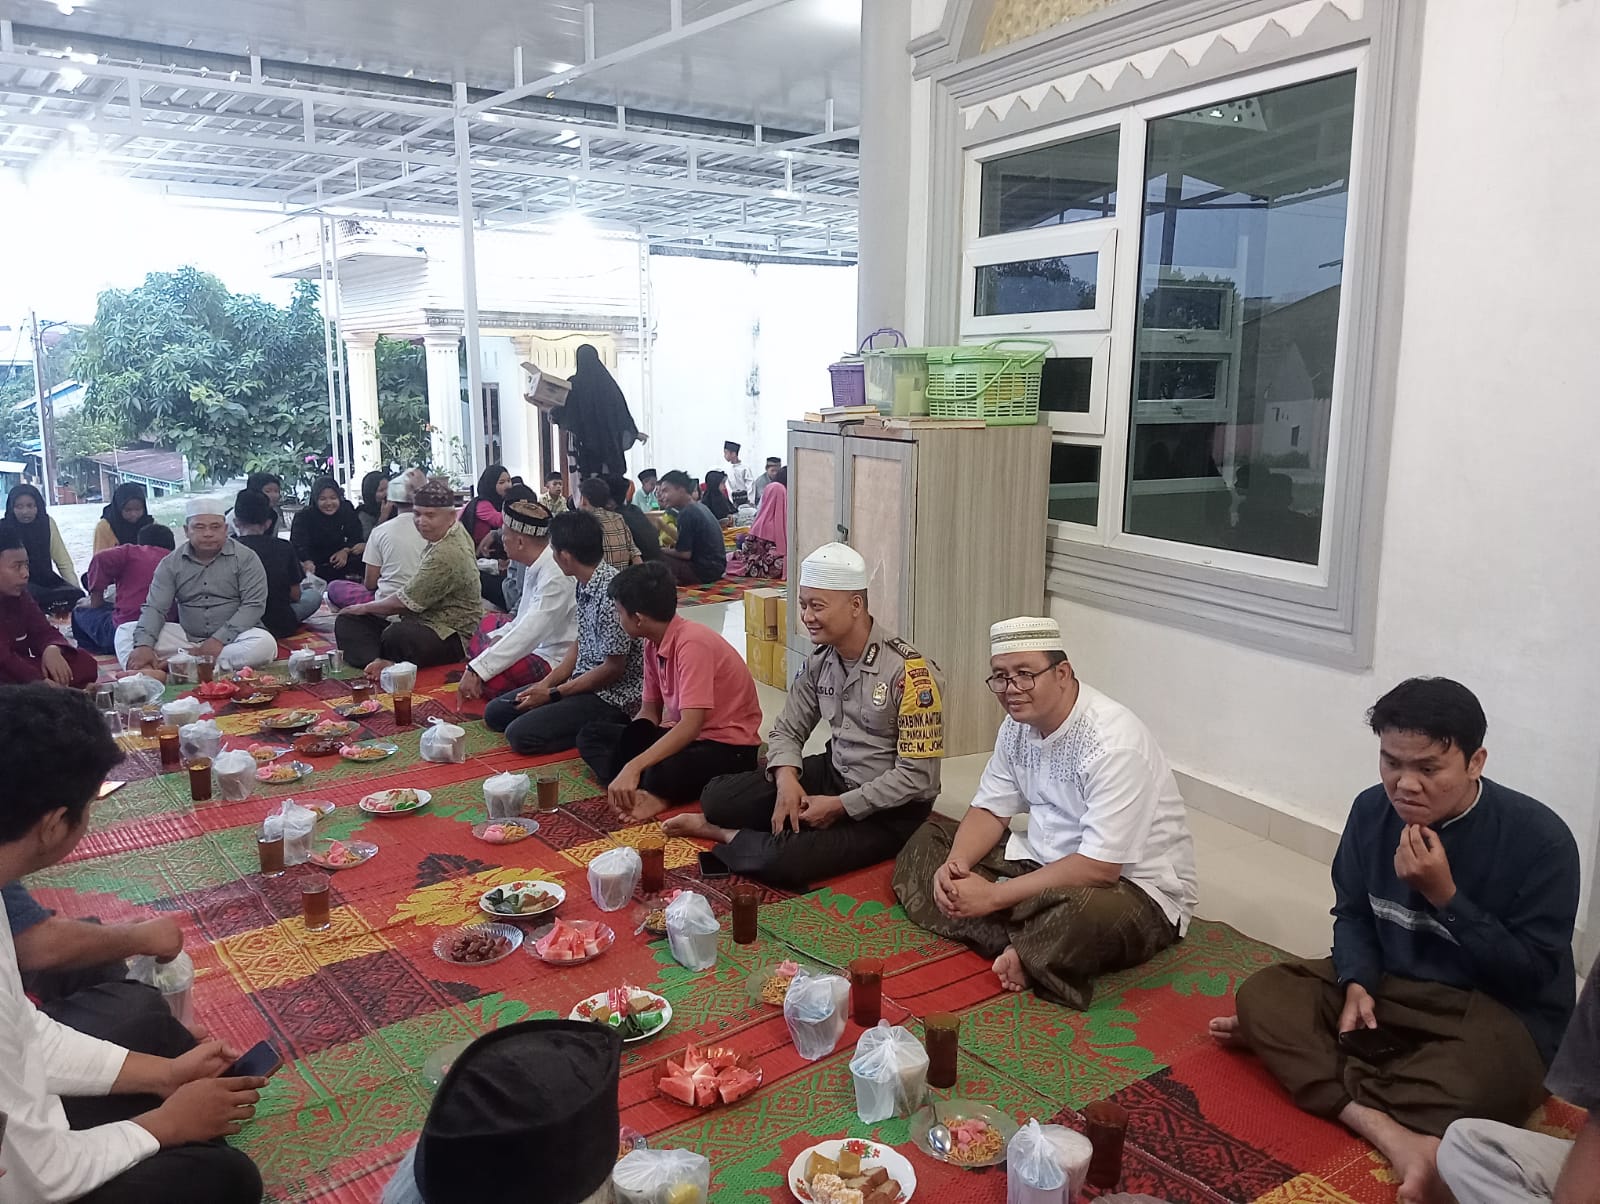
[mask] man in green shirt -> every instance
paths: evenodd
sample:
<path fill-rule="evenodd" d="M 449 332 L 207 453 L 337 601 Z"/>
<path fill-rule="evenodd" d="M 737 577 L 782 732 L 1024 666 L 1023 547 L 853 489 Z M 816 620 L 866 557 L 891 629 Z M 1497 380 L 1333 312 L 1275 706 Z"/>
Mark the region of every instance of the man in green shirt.
<path fill-rule="evenodd" d="M 421 667 L 464 662 L 466 644 L 476 629 L 483 613 L 475 551 L 470 536 L 457 520 L 452 492 L 443 481 L 435 478 L 416 491 L 412 500 L 415 525 L 428 544 L 415 574 L 403 589 L 386 598 L 345 608 L 336 619 L 335 640 L 351 665 L 364 670 L 375 681 L 383 668 L 396 661 L 408 661 Z"/>

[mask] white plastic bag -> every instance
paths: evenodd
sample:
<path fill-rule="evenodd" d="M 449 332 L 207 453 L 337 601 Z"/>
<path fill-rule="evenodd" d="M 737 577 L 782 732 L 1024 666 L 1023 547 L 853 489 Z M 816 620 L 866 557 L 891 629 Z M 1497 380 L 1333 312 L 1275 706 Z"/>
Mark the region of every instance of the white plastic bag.
<path fill-rule="evenodd" d="M 218 755 L 213 763 L 213 770 L 217 780 L 223 801 L 241 801 L 250 797 L 255 789 L 257 764 L 249 753 L 241 750 L 229 750 Z"/>
<path fill-rule="evenodd" d="M 164 724 L 180 728 L 199 721 L 201 713 L 201 705 L 198 699 L 186 696 L 164 704 L 160 707 Z"/>
<path fill-rule="evenodd" d="M 170 681 L 175 684 L 194 684 L 198 676 L 196 658 L 191 652 L 181 650 L 168 659 L 167 670 Z"/>
<path fill-rule="evenodd" d="M 263 824 L 264 834 L 270 840 L 281 834 L 284 842 L 284 862 L 287 867 L 305 863 L 311 857 L 312 837 L 317 817 L 317 812 L 298 805 L 291 799 L 285 799 L 278 813 L 268 816 Z"/>
<path fill-rule="evenodd" d="M 308 648 L 292 651 L 288 659 L 288 670 L 290 682 L 298 684 L 306 682 L 309 670 L 315 661 L 316 653 Z"/>
<path fill-rule="evenodd" d="M 117 703 L 127 706 L 140 706 L 148 704 L 160 698 L 164 690 L 163 684 L 140 673 L 118 679 L 113 686 L 114 695 Z"/>
<path fill-rule="evenodd" d="M 191 993 L 194 976 L 194 967 L 188 954 L 182 951 L 171 962 L 159 963 L 149 955 L 138 955 L 129 960 L 129 976 L 134 980 L 153 987 L 159 991 L 175 1018 L 187 1027 L 193 1020 Z"/>
<path fill-rule="evenodd" d="M 1058 1160 L 1055 1146 L 1044 1132 L 1036 1119 L 1031 1119 L 1009 1140 L 1006 1160 L 1007 1204 L 1066 1204 L 1068 1179 Z"/>
<path fill-rule="evenodd" d="M 612 1175 L 617 1204 L 705 1204 L 709 1193 L 710 1163 L 703 1155 L 680 1149 L 634 1149 L 616 1163 Z"/>
<path fill-rule="evenodd" d="M 525 801 L 530 791 L 530 783 L 526 774 L 516 774 L 505 772 L 490 777 L 482 784 L 488 818 L 494 820 L 521 818 Z"/>
<path fill-rule="evenodd" d="M 642 872 L 642 863 L 638 852 L 630 847 L 618 847 L 600 854 L 591 861 L 588 868 L 588 878 L 593 900 L 602 911 L 617 911 L 628 905 L 633 895 Z"/>
<path fill-rule="evenodd" d="M 846 1005 L 849 994 L 849 981 L 845 978 L 833 975 L 811 976 L 803 968 L 795 977 L 784 1000 L 783 1011 L 794 1045 L 802 1057 L 809 1061 L 815 1061 L 828 1055 L 834 1050 L 846 1027 Z"/>
<path fill-rule="evenodd" d="M 380 673 L 380 684 L 382 691 L 394 695 L 408 695 L 413 692 L 417 673 L 417 666 L 410 662 L 397 662 L 382 669 Z"/>
<path fill-rule="evenodd" d="M 858 1115 L 863 1122 L 872 1123 L 897 1115 L 909 1115 L 921 1106 L 925 1095 L 929 1059 L 923 1044 L 906 1029 L 882 1021 L 862 1034 L 849 1067 L 854 1083 Z"/>
<path fill-rule="evenodd" d="M 665 919 L 671 953 L 680 964 L 692 970 L 705 970 L 715 965 L 717 958 L 717 939 L 720 926 L 706 897 L 696 892 L 684 890 L 677 893 L 665 908 Z"/>
<path fill-rule="evenodd" d="M 1062 1125 L 1046 1124 L 1040 1127 L 1055 1149 L 1058 1162 L 1066 1175 L 1068 1183 L 1067 1197 L 1070 1201 L 1084 1188 L 1094 1148 L 1089 1139 L 1082 1133 Z M 1141 1200 L 1150 1200 L 1152 1204 L 1162 1204 L 1150 1197 L 1137 1197 Z"/>
<path fill-rule="evenodd" d="M 420 742 L 420 754 L 423 760 L 441 763 L 464 763 L 466 759 L 466 730 L 460 726 L 433 719 L 422 734 Z"/>
<path fill-rule="evenodd" d="M 222 734 L 215 720 L 207 719 L 182 726 L 179 731 L 181 756 L 186 760 L 199 757 L 203 757 L 215 760 L 221 751 L 222 741 Z"/>

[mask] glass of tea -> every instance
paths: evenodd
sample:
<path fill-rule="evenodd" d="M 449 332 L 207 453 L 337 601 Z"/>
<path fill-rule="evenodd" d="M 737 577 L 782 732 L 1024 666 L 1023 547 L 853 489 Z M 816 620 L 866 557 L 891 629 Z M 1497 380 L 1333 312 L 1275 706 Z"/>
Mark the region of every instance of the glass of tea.
<path fill-rule="evenodd" d="M 1122 1175 L 1123 1146 L 1129 1119 L 1127 1108 L 1108 1100 L 1100 1100 L 1088 1104 L 1083 1110 L 1086 1134 L 1091 1142 L 1092 1153 L 1086 1181 L 1087 1185 L 1102 1188 L 1116 1187 Z"/>
<path fill-rule="evenodd" d="M 186 762 L 189 778 L 192 802 L 208 801 L 212 796 L 212 763 L 209 757 L 193 757 Z"/>
<path fill-rule="evenodd" d="M 324 679 L 325 657 L 316 656 L 305 666 L 305 681 L 309 684 L 321 683 Z"/>
<path fill-rule="evenodd" d="M 933 1013 L 924 1020 L 924 1042 L 929 1058 L 927 1085 L 938 1088 L 950 1088 L 956 1085 L 959 1032 L 959 1017 L 953 1013 Z"/>
<path fill-rule="evenodd" d="M 164 772 L 169 772 L 178 769 L 181 764 L 180 735 L 179 729 L 175 726 L 169 724 L 159 727 L 157 734 L 160 764 Z"/>
<path fill-rule="evenodd" d="M 749 884 L 740 884 L 732 890 L 732 936 L 736 944 L 752 944 L 758 939 L 758 924 L 759 892 L 756 886 Z"/>
<path fill-rule="evenodd" d="M 146 708 L 139 713 L 139 731 L 141 737 L 149 739 L 158 738 L 162 723 L 162 717 L 158 708 Z"/>
<path fill-rule="evenodd" d="M 302 905 L 304 923 L 307 931 L 326 931 L 331 925 L 329 898 L 330 878 L 324 873 L 307 873 L 301 877 Z"/>
<path fill-rule="evenodd" d="M 215 661 L 213 657 L 207 656 L 196 656 L 195 665 L 198 682 L 202 684 L 210 683 L 214 680 L 215 668 Z"/>
<path fill-rule="evenodd" d="M 412 725 L 412 695 L 408 694 L 400 695 L 393 695 L 393 709 L 394 721 L 397 726 L 405 727 Z"/>
<path fill-rule="evenodd" d="M 538 809 L 542 811 L 552 811 L 558 808 L 560 801 L 560 779 L 554 775 L 543 775 L 538 778 L 537 787 Z"/>
<path fill-rule="evenodd" d="M 370 682 L 364 681 L 355 681 L 351 685 L 352 702 L 357 705 L 363 704 L 372 698 L 374 690 Z"/>
<path fill-rule="evenodd" d="M 665 888 L 664 868 L 665 836 L 658 832 L 643 837 L 637 847 L 642 865 L 640 889 L 647 896 L 660 893 Z"/>
<path fill-rule="evenodd" d="M 881 1016 L 881 1005 L 883 961 L 875 958 L 856 958 L 849 963 L 852 1012 L 852 1020 L 864 1027 L 871 1027 L 877 1024 Z"/>
<path fill-rule="evenodd" d="M 281 833 L 276 837 L 269 838 L 264 831 L 258 832 L 258 851 L 260 862 L 260 871 L 263 877 L 274 878 L 282 876 L 285 871 L 284 850 L 284 841 Z"/>

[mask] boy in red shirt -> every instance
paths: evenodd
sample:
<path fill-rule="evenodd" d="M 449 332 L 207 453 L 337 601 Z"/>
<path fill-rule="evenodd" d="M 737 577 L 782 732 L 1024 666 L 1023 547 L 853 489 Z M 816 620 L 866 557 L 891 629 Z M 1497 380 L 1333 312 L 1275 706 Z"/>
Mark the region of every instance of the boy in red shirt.
<path fill-rule="evenodd" d="M 109 655 L 115 655 L 115 631 L 121 624 L 138 622 L 157 566 L 175 547 L 175 537 L 170 527 L 153 523 L 141 529 L 136 544 L 122 544 L 100 551 L 92 558 L 85 580 L 90 595 L 73 611 L 72 628 L 79 645 L 92 651 Z M 112 604 L 107 603 L 105 592 L 114 586 L 116 591 Z"/>
<path fill-rule="evenodd" d="M 30 562 L 20 532 L 10 523 L 0 523 L 0 683 L 22 684 L 42 681 L 61 686 L 83 687 L 97 680 L 99 668 L 92 654 L 72 646 L 44 614 L 27 589 Z"/>
<path fill-rule="evenodd" d="M 630 724 L 600 720 L 584 726 L 577 739 L 578 752 L 608 790 L 608 801 L 620 819 L 641 823 L 671 807 L 695 802 L 710 779 L 756 769 L 762 714 L 754 682 L 741 655 L 715 629 L 677 617 L 677 587 L 670 569 L 657 561 L 624 568 L 608 586 L 621 624 L 630 637 L 647 640 L 641 709 Z"/>

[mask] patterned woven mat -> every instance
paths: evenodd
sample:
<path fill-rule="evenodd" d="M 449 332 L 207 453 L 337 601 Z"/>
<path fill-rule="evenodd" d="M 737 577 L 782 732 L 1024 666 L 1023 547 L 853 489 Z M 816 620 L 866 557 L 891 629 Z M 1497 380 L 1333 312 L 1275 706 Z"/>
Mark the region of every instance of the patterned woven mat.
<path fill-rule="evenodd" d="M 781 579 L 749 578 L 734 578 L 724 577 L 706 586 L 680 586 L 678 590 L 679 606 L 688 606 L 723 603 L 738 599 L 751 590 L 765 588 L 784 588 L 785 582 Z"/>
<path fill-rule="evenodd" d="M 69 861 L 31 880 L 42 901 L 66 914 L 119 921 L 137 907 L 172 913 L 185 927 L 196 969 L 196 1018 L 241 1049 L 267 1038 L 286 1056 L 241 1144 L 262 1166 L 270 1201 L 372 1202 L 424 1119 L 432 1092 L 418 1072 L 431 1051 L 521 1018 L 565 1015 L 580 998 L 625 981 L 662 992 L 675 1011 L 664 1035 L 626 1048 L 620 1094 L 623 1120 L 657 1143 L 696 1148 L 714 1161 L 713 1200 L 786 1199 L 784 1169 L 810 1142 L 849 1133 L 899 1145 L 918 1170 L 918 1201 L 996 1204 L 1006 1197 L 1003 1171 L 963 1172 L 932 1161 L 910 1146 L 905 1118 L 867 1126 L 857 1120 L 847 1064 L 860 1030 L 851 1025 L 835 1054 L 808 1064 L 793 1049 L 779 1010 L 752 1000 L 747 980 L 759 965 L 794 955 L 835 967 L 863 954 L 886 959 L 885 1015 L 920 1032 L 919 1016 L 950 1009 L 963 1014 L 960 1092 L 1011 1113 L 1075 1123 L 1085 1102 L 1112 1094 L 1133 1111 L 1123 1187 L 1183 1204 L 1235 1201 L 1389 1204 L 1396 1192 L 1383 1162 L 1338 1127 L 1300 1115 L 1251 1059 L 1213 1049 L 1204 1032 L 1243 977 L 1282 955 L 1221 925 L 1196 922 L 1187 939 L 1145 967 L 1106 979 L 1085 1014 L 1000 991 L 984 960 L 909 923 L 894 903 L 886 865 L 846 876 L 802 897 L 764 889 L 759 942 L 742 947 L 724 938 L 716 967 L 701 974 L 677 966 L 664 943 L 636 935 L 635 908 L 603 916 L 590 900 L 584 867 L 596 854 L 645 830 L 616 824 L 581 761 L 545 762 L 561 778 L 562 809 L 539 817 L 539 834 L 512 846 L 489 846 L 470 835 L 483 813 L 481 781 L 495 772 L 540 764 L 511 753 L 477 721 L 456 716 L 452 675 L 438 669 L 420 675 L 416 714 L 458 717 L 469 728 L 469 760 L 454 766 L 421 761 L 416 728 L 396 732 L 387 708 L 365 726 L 402 746 L 390 760 L 359 766 L 319 757 L 311 777 L 293 786 L 265 787 L 247 802 L 190 804 L 185 774 L 160 776 L 145 742 L 130 738 L 129 784 L 93 811 L 92 830 Z M 480 918 L 478 897 L 492 886 L 520 877 L 560 882 L 569 890 L 564 916 L 607 919 L 618 932 L 617 945 L 594 963 L 555 969 L 522 950 L 493 967 L 454 967 L 432 953 L 435 937 Z M 269 881 L 256 874 L 255 832 L 263 816 L 288 795 L 337 803 L 318 836 L 371 840 L 381 850 L 371 862 L 333 875 L 331 929 L 309 934 L 299 921 L 298 870 Z M 727 1043 L 757 1058 L 765 1084 L 738 1105 L 701 1114 L 654 1093 L 651 1069 L 689 1041 Z M 667 849 L 669 885 L 699 888 L 726 917 L 729 883 L 700 881 L 694 844 L 674 839 Z M 353 804 L 370 790 L 401 785 L 432 791 L 432 804 L 413 816 L 369 817 Z M 246 746 L 261 715 L 225 706 L 218 717 L 231 745 Z M 327 707 L 345 696 L 342 682 L 281 696 L 279 705 Z M 1572 1127 L 1572 1112 L 1552 1112 L 1551 1123 Z"/>

